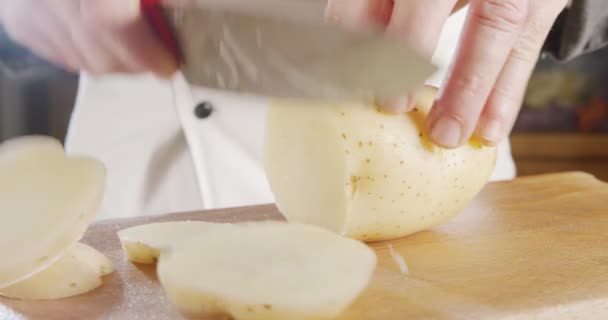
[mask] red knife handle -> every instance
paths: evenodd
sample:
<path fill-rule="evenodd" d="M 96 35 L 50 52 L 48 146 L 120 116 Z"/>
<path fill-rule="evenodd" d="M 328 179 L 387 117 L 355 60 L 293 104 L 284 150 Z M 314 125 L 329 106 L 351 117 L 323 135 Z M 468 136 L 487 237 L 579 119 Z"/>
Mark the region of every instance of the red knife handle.
<path fill-rule="evenodd" d="M 180 62 L 182 61 L 181 51 L 175 36 L 173 30 L 166 17 L 161 6 L 161 0 L 140 0 L 141 9 L 144 16 L 150 26 L 173 56 Z"/>

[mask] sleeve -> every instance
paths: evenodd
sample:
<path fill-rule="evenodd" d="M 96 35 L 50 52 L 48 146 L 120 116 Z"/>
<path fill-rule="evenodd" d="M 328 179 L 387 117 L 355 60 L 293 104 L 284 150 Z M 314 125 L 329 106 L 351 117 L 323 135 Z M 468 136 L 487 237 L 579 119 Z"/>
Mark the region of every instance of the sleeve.
<path fill-rule="evenodd" d="M 548 55 L 559 61 L 565 62 L 584 54 L 600 49 L 608 44 L 608 0 L 571 0 L 569 6 L 560 14 L 547 38 L 543 48 L 543 55 Z"/>

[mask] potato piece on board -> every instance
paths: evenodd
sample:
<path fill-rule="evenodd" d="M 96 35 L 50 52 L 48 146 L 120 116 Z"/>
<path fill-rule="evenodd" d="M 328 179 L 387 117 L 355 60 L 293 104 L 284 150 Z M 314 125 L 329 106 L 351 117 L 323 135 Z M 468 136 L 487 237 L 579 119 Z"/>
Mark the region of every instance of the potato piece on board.
<path fill-rule="evenodd" d="M 318 225 L 346 236 L 367 241 L 387 240 L 401 237 L 433 227 L 454 217 L 476 196 L 489 179 L 494 168 L 497 156 L 495 147 L 484 147 L 473 142 L 456 149 L 443 149 L 426 139 L 424 120 L 435 98 L 435 88 L 426 87 L 419 96 L 416 110 L 407 114 L 398 115 L 381 112 L 372 106 L 349 104 L 323 104 L 307 102 L 278 101 L 270 108 L 266 125 L 264 158 L 266 174 L 278 207 L 288 221 Z"/>
<path fill-rule="evenodd" d="M 159 278 L 171 301 L 183 311 L 190 314 L 230 315 L 238 320 L 262 319 L 267 320 L 332 319 L 342 313 L 367 286 L 378 261 L 374 252 L 362 242 L 345 238 L 324 229 L 315 226 L 274 222 L 238 224 L 224 230 L 216 229 L 192 238 L 188 242 L 175 247 L 170 254 L 161 256 L 158 266 Z"/>
<path fill-rule="evenodd" d="M 21 281 L 53 264 L 68 248 L 81 238 L 96 214 L 102 198 L 105 185 L 105 169 L 102 163 L 93 159 L 81 157 L 66 157 L 60 142 L 52 138 L 37 136 L 27 136 L 6 141 L 0 145 L 0 257 L 0 290 Z"/>
<path fill-rule="evenodd" d="M 85 244 L 80 243 L 76 243 L 75 245 L 78 257 L 82 260 L 83 263 L 88 264 L 91 269 L 101 276 L 104 276 L 113 273 L 113 266 L 111 262 L 104 254 L 92 247 Z"/>
<path fill-rule="evenodd" d="M 230 224 L 206 222 L 200 221 L 177 221 L 175 222 L 164 222 L 145 224 L 121 230 L 118 233 L 123 251 L 129 260 L 136 263 L 149 264 L 155 263 L 162 251 L 169 250 L 176 244 L 190 237 L 202 234 L 213 228 L 226 228 L 231 226 Z"/>
<path fill-rule="evenodd" d="M 112 263 L 104 255 L 95 249 L 87 245 L 77 242 L 71 247 L 54 263 L 47 268 L 22 281 L 0 290 L 0 295 L 11 298 L 30 300 L 44 300 L 59 299 L 79 295 L 94 290 L 102 284 L 102 276 L 109 274 L 113 271 Z"/>

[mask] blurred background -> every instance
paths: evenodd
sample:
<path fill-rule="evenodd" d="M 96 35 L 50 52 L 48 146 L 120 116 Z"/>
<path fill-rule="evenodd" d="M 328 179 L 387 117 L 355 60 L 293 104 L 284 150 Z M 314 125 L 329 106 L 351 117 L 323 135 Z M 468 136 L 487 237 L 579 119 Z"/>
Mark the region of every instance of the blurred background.
<path fill-rule="evenodd" d="M 520 176 L 543 173 L 578 170 L 589 172 L 604 180 L 608 180 L 608 48 L 582 57 L 566 64 L 555 64 L 547 60 L 540 60 L 530 83 L 523 107 L 511 137 L 513 152 Z M 0 140 L 27 134 L 45 134 L 64 139 L 77 92 L 78 76 L 58 69 L 46 63 L 15 44 L 0 30 Z"/>
<path fill-rule="evenodd" d="M 11 41 L 0 27 L 0 139 L 4 140 L 13 137 L 28 134 L 44 134 L 53 136 L 63 140 L 65 136 L 76 94 L 78 85 L 78 76 L 61 70 L 45 62 Z"/>
<path fill-rule="evenodd" d="M 591 53 L 565 64 L 556 64 L 549 60 L 540 60 L 530 81 L 522 109 L 514 128 L 511 141 L 519 175 L 578 170 L 591 173 L 603 180 L 608 180 L 608 48 Z"/>

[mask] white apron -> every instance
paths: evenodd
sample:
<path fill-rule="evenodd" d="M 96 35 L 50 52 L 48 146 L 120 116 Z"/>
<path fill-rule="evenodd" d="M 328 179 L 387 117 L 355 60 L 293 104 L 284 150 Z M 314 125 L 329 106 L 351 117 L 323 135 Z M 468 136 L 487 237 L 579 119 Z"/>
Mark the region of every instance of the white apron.
<path fill-rule="evenodd" d="M 194 93 L 196 102 L 207 102 L 213 104 L 213 112 L 208 118 L 200 119 L 195 116 L 196 103 L 180 111 L 189 116 L 178 118 L 174 105 L 170 83 L 150 76 L 110 76 L 94 79 L 83 74 L 66 141 L 67 153 L 92 156 L 104 162 L 108 170 L 106 194 L 97 219 L 152 215 L 172 212 L 273 203 L 273 197 L 265 177 L 262 162 L 262 144 L 266 105 L 263 100 L 246 99 L 208 90 L 200 90 Z M 463 26 L 466 10 L 452 16 L 445 27 L 433 61 L 443 68 L 427 82 L 438 87 L 443 80 L 456 47 L 457 39 Z M 512 179 L 515 175 L 515 168 L 507 141 L 499 146 L 499 159 L 492 180 Z M 190 146 L 185 138 L 185 134 L 194 138 Z"/>

